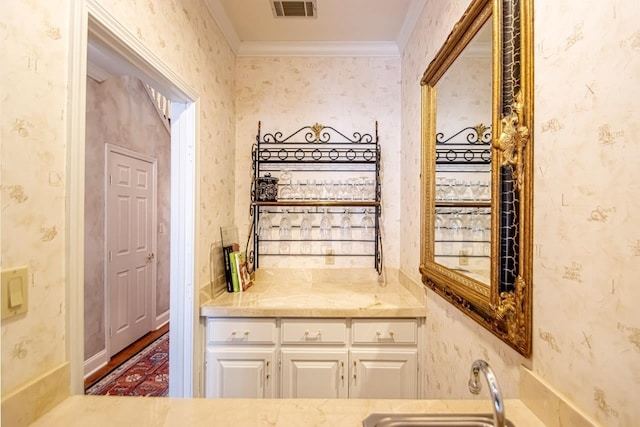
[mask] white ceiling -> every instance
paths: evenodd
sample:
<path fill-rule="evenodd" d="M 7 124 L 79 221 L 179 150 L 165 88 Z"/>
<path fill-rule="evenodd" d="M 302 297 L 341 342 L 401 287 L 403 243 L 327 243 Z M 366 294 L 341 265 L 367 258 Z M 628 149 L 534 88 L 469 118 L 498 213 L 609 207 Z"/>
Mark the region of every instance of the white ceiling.
<path fill-rule="evenodd" d="M 233 50 L 239 56 L 292 55 L 399 55 L 404 47 L 427 0 L 317 0 L 316 18 L 276 18 L 272 12 L 270 0 L 204 0 Z"/>

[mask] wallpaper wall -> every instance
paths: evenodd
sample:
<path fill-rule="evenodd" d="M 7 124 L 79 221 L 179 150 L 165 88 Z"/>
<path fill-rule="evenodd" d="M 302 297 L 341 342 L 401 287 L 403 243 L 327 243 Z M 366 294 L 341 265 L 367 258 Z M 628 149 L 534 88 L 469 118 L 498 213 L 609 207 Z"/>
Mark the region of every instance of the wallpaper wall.
<path fill-rule="evenodd" d="M 554 2 L 535 2 L 535 176 L 533 357 L 526 361 L 429 291 L 427 300 L 428 384 L 429 397 L 468 397 L 465 366 L 482 356 L 493 366 L 507 395 L 516 396 L 519 379 L 516 367 L 524 362 L 589 415 L 606 426 L 631 426 L 640 413 L 635 402 L 640 385 L 640 322 L 634 302 L 640 300 L 640 289 L 634 279 L 640 272 L 640 231 L 634 216 L 639 208 L 640 187 L 633 171 L 640 147 L 634 140 L 640 133 L 640 125 L 632 116 L 639 110 L 640 34 L 637 23 L 640 4 L 631 0 L 590 3 L 562 0 Z M 467 5 L 465 1 L 428 2 L 402 58 L 402 171 L 401 270 L 418 281 L 419 227 L 419 165 L 416 154 L 420 149 L 420 76 Z"/>
<path fill-rule="evenodd" d="M 400 186 L 400 58 L 369 57 L 279 57 L 275 58 L 238 58 L 237 63 L 236 101 L 237 105 L 236 204 L 236 220 L 243 245 L 248 235 L 251 173 L 251 148 L 256 136 L 258 121 L 262 121 L 262 133 L 280 131 L 286 136 L 302 127 L 318 123 L 335 128 L 350 136 L 355 132 L 375 134 L 375 120 L 379 121 L 379 137 L 382 153 L 383 246 L 385 267 L 399 267 L 399 224 L 401 207 L 399 202 Z M 323 258 L 296 258 L 296 262 L 305 262 L 305 267 L 325 267 Z M 270 266 L 290 266 L 291 258 L 271 261 Z M 361 266 L 373 266 L 371 258 L 363 258 Z M 333 224 L 337 227 L 340 218 L 333 218 Z M 345 176 L 336 175 L 331 178 L 344 180 Z M 335 266 L 341 266 L 339 258 Z"/>
<path fill-rule="evenodd" d="M 157 159 L 157 232 L 156 267 L 157 277 L 155 306 L 157 316 L 169 310 L 170 188 L 170 164 L 171 146 L 170 134 L 163 124 L 141 81 L 131 76 L 110 77 L 101 83 L 87 77 L 87 109 L 85 161 L 85 325 L 85 360 L 105 349 L 105 313 L 104 254 L 105 188 L 104 178 L 105 144 L 117 145 Z"/>
<path fill-rule="evenodd" d="M 26 265 L 30 268 L 30 311 L 23 317 L 2 323 L 2 395 L 66 362 L 65 311 L 65 192 L 66 178 L 65 171 L 68 81 L 69 47 L 69 20 L 70 0 L 52 3 L 45 1 L 3 3 L 0 18 L 0 38 L 3 42 L 3 60 L 0 69 L 1 91 L 2 181 L 1 252 L 3 268 Z M 200 95 L 199 112 L 200 175 L 196 179 L 200 184 L 200 229 L 197 237 L 197 250 L 203 254 L 195 275 L 199 285 L 208 283 L 208 245 L 219 240 L 219 226 L 233 220 L 235 128 L 234 81 L 235 58 L 201 0 L 169 0 L 132 2 L 124 0 L 105 0 L 98 2 L 156 55 L 176 72 Z"/>
<path fill-rule="evenodd" d="M 0 107 L 2 205 L 1 220 L 1 256 L 3 269 L 24 266 L 29 267 L 29 310 L 26 315 L 2 322 L 2 395 L 34 377 L 65 362 L 65 212 L 65 159 L 68 25 L 67 4 L 49 4 L 45 2 L 35 8 L 23 2 L 11 2 L 3 5 L 0 17 L 0 37 L 2 41 L 3 59 L 0 68 Z"/>

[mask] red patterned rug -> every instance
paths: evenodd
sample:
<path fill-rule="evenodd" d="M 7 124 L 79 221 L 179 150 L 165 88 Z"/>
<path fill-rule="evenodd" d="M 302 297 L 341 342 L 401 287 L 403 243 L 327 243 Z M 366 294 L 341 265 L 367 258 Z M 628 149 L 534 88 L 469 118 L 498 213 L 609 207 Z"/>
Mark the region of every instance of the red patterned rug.
<path fill-rule="evenodd" d="M 147 396 L 168 396 L 169 358 L 169 334 L 166 333 L 86 390 L 87 395 Z"/>

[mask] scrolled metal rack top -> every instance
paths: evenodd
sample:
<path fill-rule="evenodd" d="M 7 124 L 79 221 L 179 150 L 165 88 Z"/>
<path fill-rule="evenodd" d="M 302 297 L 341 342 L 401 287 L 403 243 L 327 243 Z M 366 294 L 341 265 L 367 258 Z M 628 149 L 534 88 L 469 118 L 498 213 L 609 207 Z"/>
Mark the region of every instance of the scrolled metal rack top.
<path fill-rule="evenodd" d="M 261 122 L 258 123 L 258 133 L 256 137 L 257 144 L 266 143 L 282 144 L 289 143 L 312 143 L 316 144 L 333 143 L 365 144 L 370 143 L 377 144 L 378 140 L 378 124 L 376 120 L 375 125 L 375 134 L 354 132 L 353 137 L 349 137 L 332 127 L 323 125 L 316 123 L 310 126 L 305 126 L 292 133 L 285 138 L 282 132 L 266 133 L 261 139 Z M 338 138 L 338 141 L 331 139 Z"/>
<path fill-rule="evenodd" d="M 474 126 L 469 126 L 462 129 L 445 139 L 444 133 L 439 131 L 436 135 L 436 164 L 490 164 L 492 156 L 492 131 L 490 126 L 486 126 L 482 124 Z"/>

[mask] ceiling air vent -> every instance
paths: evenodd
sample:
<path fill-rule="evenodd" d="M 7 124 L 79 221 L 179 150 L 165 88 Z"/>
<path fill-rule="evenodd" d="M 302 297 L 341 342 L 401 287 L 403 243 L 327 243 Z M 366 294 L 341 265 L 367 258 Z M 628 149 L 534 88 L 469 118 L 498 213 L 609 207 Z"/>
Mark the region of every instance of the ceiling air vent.
<path fill-rule="evenodd" d="M 274 17 L 307 17 L 312 18 L 316 17 L 316 0 L 308 1 L 280 0 L 270 0 Z"/>

